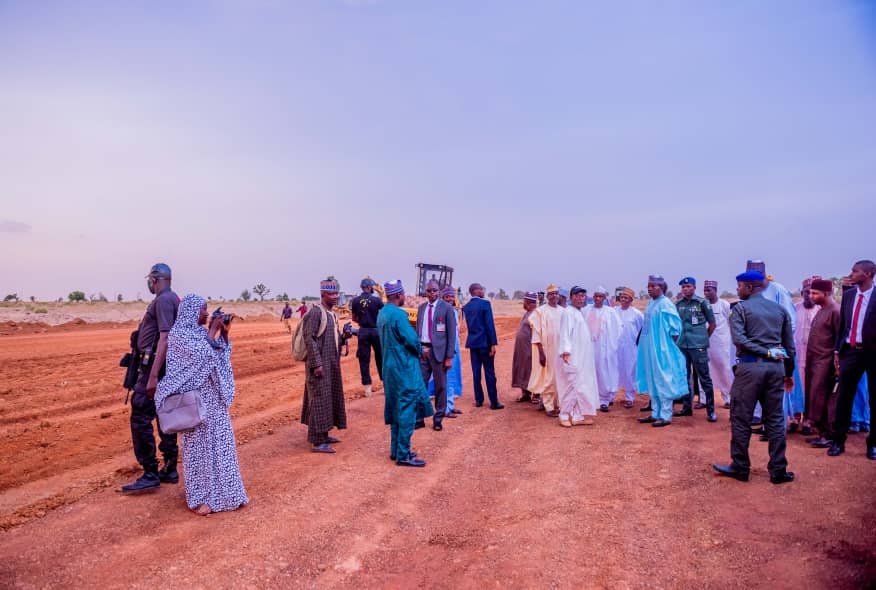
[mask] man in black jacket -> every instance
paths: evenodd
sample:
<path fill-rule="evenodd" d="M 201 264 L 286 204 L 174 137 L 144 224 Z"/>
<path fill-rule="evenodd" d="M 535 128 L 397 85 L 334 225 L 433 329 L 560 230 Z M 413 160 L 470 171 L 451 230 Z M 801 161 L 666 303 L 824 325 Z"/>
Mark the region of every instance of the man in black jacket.
<path fill-rule="evenodd" d="M 719 474 L 742 481 L 748 481 L 750 467 L 749 446 L 755 403 L 760 402 L 763 408 L 763 419 L 769 442 L 769 464 L 770 480 L 774 485 L 794 481 L 794 473 L 787 471 L 785 428 L 783 410 L 784 391 L 793 389 L 794 358 L 795 354 L 793 332 L 790 315 L 780 304 L 763 297 L 764 275 L 756 271 L 749 271 L 737 276 L 737 291 L 740 301 L 731 314 L 729 323 L 737 354 L 736 376 L 731 391 L 731 465 L 712 465 Z"/>
<path fill-rule="evenodd" d="M 876 272 L 876 263 L 870 260 L 860 260 L 853 265 L 849 279 L 854 288 L 846 290 L 843 295 L 840 313 L 840 328 L 835 346 L 835 362 L 839 378 L 839 391 L 833 444 L 828 451 L 828 456 L 837 456 L 845 452 L 845 442 L 850 423 L 853 404 L 858 384 L 864 372 L 867 372 L 871 414 L 876 416 L 876 310 L 876 304 L 873 297 L 873 283 Z M 867 439 L 867 458 L 876 461 L 876 432 L 871 431 Z"/>

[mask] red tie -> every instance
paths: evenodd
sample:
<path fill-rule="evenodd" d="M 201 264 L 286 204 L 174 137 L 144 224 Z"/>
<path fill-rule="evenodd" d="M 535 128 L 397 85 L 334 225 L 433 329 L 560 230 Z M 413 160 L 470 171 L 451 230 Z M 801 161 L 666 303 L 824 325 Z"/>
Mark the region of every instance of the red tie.
<path fill-rule="evenodd" d="M 432 337 L 433 320 L 432 317 L 432 308 L 433 306 L 431 302 L 428 307 L 428 333 L 431 343 Z"/>
<path fill-rule="evenodd" d="M 857 326 L 861 308 L 863 300 L 863 294 L 859 294 L 857 302 L 853 313 L 851 334 L 850 337 L 850 346 L 854 348 L 857 344 Z"/>

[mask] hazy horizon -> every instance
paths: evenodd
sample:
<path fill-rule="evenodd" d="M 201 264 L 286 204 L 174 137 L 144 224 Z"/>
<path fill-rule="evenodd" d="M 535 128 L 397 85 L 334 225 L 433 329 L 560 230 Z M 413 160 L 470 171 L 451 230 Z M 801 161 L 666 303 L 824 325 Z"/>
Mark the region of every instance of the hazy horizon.
<path fill-rule="evenodd" d="M 648 274 L 663 273 L 673 290 L 684 275 L 719 280 L 719 291 L 732 291 L 747 258 L 761 258 L 778 281 L 795 291 L 807 275 L 845 275 L 855 259 L 874 258 L 871 236 L 876 200 L 876 4 L 860 1 L 694 2 L 645 3 L 452 1 L 334 0 L 281 3 L 266 1 L 245 3 L 0 3 L 0 249 L 0 292 L 52 301 L 74 290 L 149 299 L 143 276 L 159 260 L 172 266 L 176 292 L 232 298 L 259 282 L 293 297 L 317 294 L 319 279 L 332 274 L 352 293 L 365 273 L 383 281 L 399 278 L 412 290 L 418 261 L 454 266 L 456 285 L 479 281 L 490 291 L 542 289 L 548 284 L 644 288 Z"/>

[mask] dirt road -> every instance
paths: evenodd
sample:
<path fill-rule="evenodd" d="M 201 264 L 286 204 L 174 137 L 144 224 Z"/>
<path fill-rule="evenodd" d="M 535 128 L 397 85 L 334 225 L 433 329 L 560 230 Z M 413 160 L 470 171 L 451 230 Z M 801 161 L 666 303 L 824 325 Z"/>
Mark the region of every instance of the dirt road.
<path fill-rule="evenodd" d="M 527 404 L 515 404 L 508 383 L 514 318 L 499 318 L 500 350 L 497 362 L 505 411 L 473 408 L 468 374 L 459 420 L 447 420 L 443 431 L 417 430 L 413 447 L 430 463 L 424 470 L 398 468 L 388 458 L 388 429 L 382 425 L 382 396 L 348 401 L 349 427 L 334 457 L 309 453 L 304 426 L 297 423 L 302 387 L 302 370 L 289 359 L 289 339 L 278 322 L 242 322 L 234 327 L 234 366 L 239 390 L 232 414 L 239 441 L 240 465 L 252 504 L 236 512 L 197 517 L 186 511 L 183 485 L 166 485 L 154 494 L 125 498 L 114 490 L 137 473 L 130 447 L 127 410 L 118 386 L 122 371 L 116 366 L 132 326 L 68 329 L 37 334 L 0 337 L 0 555 L 0 587 L 310 587 L 695 588 L 740 587 L 861 588 L 876 580 L 876 507 L 870 497 L 876 481 L 876 465 L 865 459 L 862 435 L 852 435 L 845 455 L 834 459 L 807 447 L 800 436 L 791 437 L 787 455 L 800 481 L 777 487 L 767 481 L 765 444 L 753 440 L 753 480 L 746 484 L 713 477 L 708 464 L 727 460 L 729 433 L 726 410 L 720 410 L 718 424 L 708 424 L 701 413 L 661 430 L 638 424 L 639 411 L 618 408 L 597 417 L 596 426 L 563 429 Z M 352 353 L 342 364 L 351 398 L 359 391 L 358 370 Z"/>

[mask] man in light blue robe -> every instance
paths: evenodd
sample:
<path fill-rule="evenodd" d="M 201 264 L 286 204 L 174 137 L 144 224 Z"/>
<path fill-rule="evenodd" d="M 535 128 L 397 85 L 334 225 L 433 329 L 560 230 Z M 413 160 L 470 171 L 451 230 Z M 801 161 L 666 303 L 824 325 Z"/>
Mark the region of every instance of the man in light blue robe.
<path fill-rule="evenodd" d="M 856 396 L 853 403 L 851 424 L 848 432 L 870 432 L 870 421 L 871 417 L 870 413 L 867 375 L 866 371 L 862 376 L 861 380 L 858 385 Z"/>
<path fill-rule="evenodd" d="M 421 467 L 427 464 L 410 451 L 410 441 L 416 422 L 434 414 L 422 376 L 420 368 L 421 343 L 405 312 L 401 308 L 406 298 L 401 281 L 393 281 L 384 284 L 387 303 L 378 313 L 377 328 L 383 355 L 383 378 L 385 397 L 384 420 L 391 429 L 390 457 L 400 466 Z"/>
<path fill-rule="evenodd" d="M 650 423 L 655 427 L 668 426 L 671 422 L 673 411 L 673 401 L 687 395 L 689 391 L 686 372 L 686 363 L 683 354 L 676 344 L 676 340 L 681 335 L 682 321 L 674 303 L 665 296 L 667 286 L 663 277 L 653 275 L 649 277 L 647 290 L 651 299 L 646 309 L 637 354 L 636 381 L 639 392 L 647 392 L 651 397 L 652 415 L 638 420 L 642 423 Z"/>

